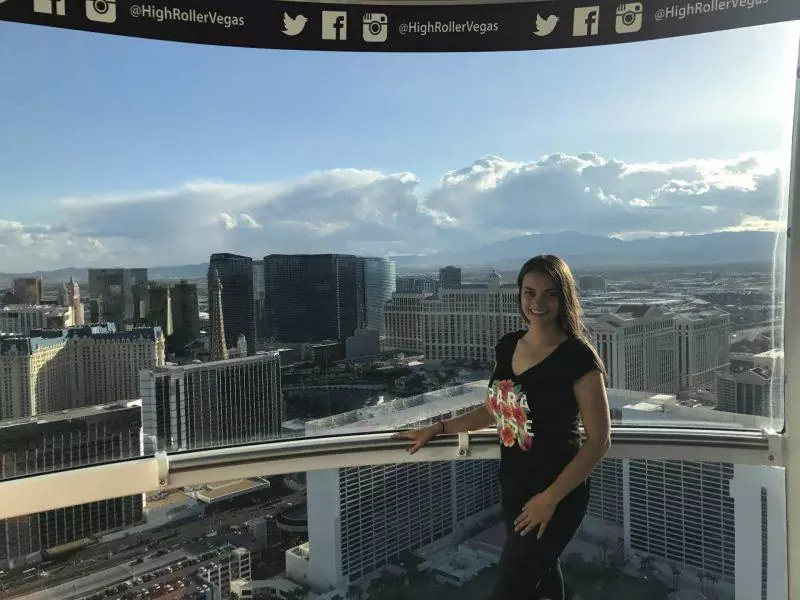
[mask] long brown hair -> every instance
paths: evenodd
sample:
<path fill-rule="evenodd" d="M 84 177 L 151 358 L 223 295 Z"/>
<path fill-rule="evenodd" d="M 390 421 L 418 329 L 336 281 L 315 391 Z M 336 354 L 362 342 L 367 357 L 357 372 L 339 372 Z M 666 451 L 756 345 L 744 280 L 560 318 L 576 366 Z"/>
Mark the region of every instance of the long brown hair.
<path fill-rule="evenodd" d="M 517 296 L 518 309 L 524 320 L 528 322 L 522 307 L 521 298 L 523 279 L 528 273 L 539 273 L 547 276 L 555 283 L 559 300 L 559 309 L 556 321 L 559 328 L 569 337 L 578 339 L 584 342 L 594 353 L 605 377 L 606 373 L 601 360 L 594 346 L 589 340 L 587 331 L 583 323 L 583 314 L 577 291 L 577 286 L 571 271 L 567 264 L 560 258 L 554 255 L 538 255 L 528 260 L 521 268 L 517 280 L 518 289 Z"/>

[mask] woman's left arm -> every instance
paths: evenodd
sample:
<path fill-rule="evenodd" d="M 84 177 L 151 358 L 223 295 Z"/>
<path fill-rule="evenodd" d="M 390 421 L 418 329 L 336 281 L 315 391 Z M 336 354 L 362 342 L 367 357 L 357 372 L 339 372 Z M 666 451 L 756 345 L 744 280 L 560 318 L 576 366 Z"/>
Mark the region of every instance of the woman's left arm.
<path fill-rule="evenodd" d="M 581 449 L 546 491 L 556 504 L 564 498 L 581 483 L 587 479 L 610 448 L 610 412 L 602 374 L 596 369 L 586 374 L 574 384 L 574 391 L 586 437 L 585 441 Z"/>
<path fill-rule="evenodd" d="M 594 369 L 575 382 L 574 391 L 586 436 L 583 446 L 551 485 L 543 492 L 533 497 L 525 506 L 515 523 L 515 531 L 525 535 L 538 525 L 537 537 L 541 538 L 558 503 L 589 477 L 610 447 L 610 412 L 603 377 L 600 371 Z"/>

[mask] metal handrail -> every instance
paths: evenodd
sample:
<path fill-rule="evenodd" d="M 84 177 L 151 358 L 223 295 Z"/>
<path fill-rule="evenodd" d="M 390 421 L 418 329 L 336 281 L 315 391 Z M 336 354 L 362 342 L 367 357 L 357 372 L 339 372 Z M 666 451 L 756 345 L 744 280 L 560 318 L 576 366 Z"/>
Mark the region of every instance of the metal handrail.
<path fill-rule="evenodd" d="M 219 448 L 199 449 L 169 454 L 159 453 L 154 456 L 21 477 L 0 482 L 0 519 L 123 496 L 243 478 L 325 469 L 425 461 L 445 461 L 471 459 L 498 459 L 500 448 L 495 430 L 486 429 L 466 434 L 439 436 L 412 456 L 406 450 L 411 442 L 392 439 L 392 432 L 378 432 L 284 439 Z M 613 426 L 612 445 L 607 458 L 660 459 L 779 466 L 783 465 L 783 436 L 766 431 L 661 427 Z"/>

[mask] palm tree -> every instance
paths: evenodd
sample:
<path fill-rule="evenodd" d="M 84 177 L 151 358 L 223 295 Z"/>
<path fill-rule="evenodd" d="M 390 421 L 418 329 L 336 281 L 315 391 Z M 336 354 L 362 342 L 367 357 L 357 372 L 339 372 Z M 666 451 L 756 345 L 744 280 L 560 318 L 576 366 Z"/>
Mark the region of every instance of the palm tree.
<path fill-rule="evenodd" d="M 363 594 L 363 590 L 359 587 L 353 584 L 348 587 L 346 594 L 346 598 L 349 600 L 361 600 Z"/>
<path fill-rule="evenodd" d="M 624 572 L 630 561 L 628 557 L 625 554 L 624 547 L 618 545 L 610 556 L 608 566 L 605 574 L 609 580 L 612 589 L 617 589 Z"/>
<path fill-rule="evenodd" d="M 682 572 L 680 568 L 674 563 L 670 563 L 670 568 L 672 573 L 673 579 L 673 590 L 676 591 L 678 590 L 678 584 L 680 576 Z"/>
<path fill-rule="evenodd" d="M 367 589 L 367 594 L 370 600 L 373 600 L 379 597 L 385 591 L 386 587 L 386 583 L 382 579 L 382 577 L 375 577 L 370 583 Z"/>
<path fill-rule="evenodd" d="M 715 575 L 711 574 L 706 574 L 706 578 L 709 582 L 711 584 L 711 588 L 710 591 L 712 591 L 716 592 L 715 588 L 715 584 L 719 582 L 719 578 Z M 716 593 L 713 595 L 716 596 Z"/>
<path fill-rule="evenodd" d="M 641 576 L 645 581 L 649 581 L 652 576 L 653 576 L 655 571 L 654 558 L 648 555 L 639 556 L 639 564 L 638 569 Z"/>
<path fill-rule="evenodd" d="M 600 552 L 600 560 L 603 565 L 607 565 L 608 555 L 610 548 L 611 550 L 612 544 L 610 538 L 604 537 L 597 541 L 597 546 Z"/>
<path fill-rule="evenodd" d="M 696 575 L 698 579 L 700 584 L 700 588 L 702 593 L 705 593 L 705 584 L 706 574 L 702 572 L 697 572 Z"/>
<path fill-rule="evenodd" d="M 310 592 L 310 586 L 306 584 L 300 584 L 299 586 L 287 593 L 287 599 L 294 600 L 306 600 L 309 592 Z"/>

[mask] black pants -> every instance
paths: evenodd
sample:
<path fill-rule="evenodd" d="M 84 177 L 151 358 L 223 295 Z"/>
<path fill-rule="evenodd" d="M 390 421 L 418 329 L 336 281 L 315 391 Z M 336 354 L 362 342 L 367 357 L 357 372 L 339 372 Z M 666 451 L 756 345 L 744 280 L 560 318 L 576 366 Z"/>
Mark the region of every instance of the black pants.
<path fill-rule="evenodd" d="M 565 600 L 564 584 L 559 559 L 563 551 L 576 532 L 585 515 L 589 498 L 588 482 L 578 487 L 559 503 L 541 540 L 537 538 L 535 529 L 524 537 L 514 531 L 514 523 L 524 504 L 530 498 L 505 500 L 507 538 L 498 567 L 498 579 L 491 600 Z"/>

